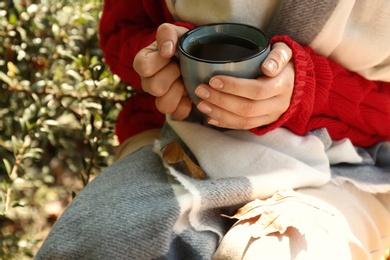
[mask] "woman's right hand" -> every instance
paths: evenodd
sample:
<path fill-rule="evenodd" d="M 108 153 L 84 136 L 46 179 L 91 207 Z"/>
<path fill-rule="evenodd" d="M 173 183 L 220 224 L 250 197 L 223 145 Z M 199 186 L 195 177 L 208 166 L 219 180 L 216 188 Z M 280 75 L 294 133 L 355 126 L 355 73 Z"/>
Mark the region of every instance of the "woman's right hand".
<path fill-rule="evenodd" d="M 159 111 L 164 114 L 172 114 L 174 120 L 183 120 L 188 116 L 191 110 L 191 101 L 185 90 L 184 84 L 181 79 L 181 74 L 179 64 L 172 58 L 175 54 L 179 38 L 189 29 L 166 23 L 159 26 L 156 36 L 156 41 L 138 52 L 134 60 L 133 67 L 140 76 L 142 81 L 142 87 L 144 91 L 156 97 L 156 106 Z"/>

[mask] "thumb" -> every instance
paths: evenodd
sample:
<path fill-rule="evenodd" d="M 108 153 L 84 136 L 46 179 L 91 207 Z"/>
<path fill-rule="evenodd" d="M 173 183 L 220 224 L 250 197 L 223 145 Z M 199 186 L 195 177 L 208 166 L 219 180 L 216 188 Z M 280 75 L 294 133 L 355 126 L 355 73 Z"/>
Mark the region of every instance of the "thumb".
<path fill-rule="evenodd" d="M 276 76 L 283 70 L 290 60 L 292 56 L 292 51 L 285 43 L 281 42 L 276 42 L 272 47 L 272 49 L 262 64 L 262 70 L 265 75 L 270 77 L 274 77 Z"/>
<path fill-rule="evenodd" d="M 157 44 L 160 55 L 164 58 L 170 58 L 175 54 L 177 46 L 178 41 L 183 34 L 188 31 L 188 29 L 184 27 L 178 26 L 172 24 L 166 23 L 164 23 L 158 27 L 156 37 Z"/>

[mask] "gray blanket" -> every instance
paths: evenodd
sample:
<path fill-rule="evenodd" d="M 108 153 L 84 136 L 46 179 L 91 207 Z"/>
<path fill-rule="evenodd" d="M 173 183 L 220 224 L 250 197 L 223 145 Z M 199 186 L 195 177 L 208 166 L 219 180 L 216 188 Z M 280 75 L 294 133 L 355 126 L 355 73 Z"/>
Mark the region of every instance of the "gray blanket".
<path fill-rule="evenodd" d="M 206 180 L 195 180 L 171 168 L 167 168 L 160 156 L 157 148 L 173 141 L 179 142 L 193 159 L 197 160 L 177 133 L 181 127 L 166 125 L 161 138 L 156 147 L 148 146 L 122 159 L 109 167 L 91 182 L 71 203 L 57 222 L 38 253 L 35 259 L 211 259 L 222 237 L 233 223 L 233 222 L 220 214 L 233 215 L 237 209 L 262 193 L 258 188 L 265 186 L 254 182 L 264 180 L 242 175 L 223 177 L 223 172 L 217 177 L 208 176 Z M 383 143 L 369 150 L 355 149 L 356 153 L 362 160 L 358 163 L 349 163 L 341 162 L 331 167 L 333 177 L 355 182 L 371 189 L 377 186 L 383 191 L 390 185 L 390 143 Z M 332 146 L 327 141 L 326 135 L 315 133 L 316 141 L 321 140 L 328 153 L 328 157 L 332 157 Z M 326 171 L 320 167 L 319 175 L 321 180 L 325 180 Z"/>

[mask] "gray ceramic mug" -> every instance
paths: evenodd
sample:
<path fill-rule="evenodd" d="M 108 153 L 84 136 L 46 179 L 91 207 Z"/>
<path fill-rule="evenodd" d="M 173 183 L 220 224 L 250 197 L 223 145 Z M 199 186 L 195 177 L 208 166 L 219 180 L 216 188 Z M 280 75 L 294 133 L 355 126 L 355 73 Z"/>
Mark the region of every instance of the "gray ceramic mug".
<path fill-rule="evenodd" d="M 197 86 L 202 83 L 208 83 L 212 76 L 217 75 L 227 75 L 242 78 L 256 78 L 262 75 L 261 66 L 262 63 L 270 51 L 270 45 L 267 37 L 263 32 L 256 28 L 245 24 L 229 23 L 221 23 L 219 24 L 209 24 L 195 28 L 189 31 L 182 36 L 179 43 L 179 54 L 181 73 L 186 90 L 192 101 L 197 104 L 199 99 L 194 92 Z"/>

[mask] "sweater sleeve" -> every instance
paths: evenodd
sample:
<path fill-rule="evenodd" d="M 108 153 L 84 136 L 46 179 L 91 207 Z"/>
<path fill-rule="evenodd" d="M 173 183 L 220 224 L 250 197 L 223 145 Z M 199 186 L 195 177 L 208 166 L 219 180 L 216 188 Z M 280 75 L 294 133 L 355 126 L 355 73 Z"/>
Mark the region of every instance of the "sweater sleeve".
<path fill-rule="evenodd" d="M 155 40 L 157 28 L 163 23 L 173 23 L 179 26 L 184 26 L 188 28 L 193 28 L 191 24 L 175 22 L 168 10 L 164 0 L 105 0 L 102 15 L 99 26 L 99 41 L 106 63 L 110 68 L 112 73 L 116 74 L 125 82 L 131 85 L 131 87 L 142 90 L 140 77 L 133 68 L 133 62 L 137 53 Z M 155 106 L 155 97 L 141 91 L 132 95 L 118 115 L 115 131 L 121 144 L 127 139 L 143 131 L 157 128 L 161 128 L 165 120 L 165 116 L 159 112 Z"/>
<path fill-rule="evenodd" d="M 295 78 L 294 90 L 289 109 L 275 122 L 269 125 L 250 130 L 256 134 L 263 134 L 277 127 L 284 126 L 297 134 L 302 135 L 312 130 L 326 127 L 333 140 L 339 140 L 343 138 L 348 138 L 356 145 L 365 147 L 370 146 L 380 141 L 390 141 L 390 82 L 369 81 L 358 74 L 347 70 L 330 59 L 315 54 L 313 50 L 308 47 L 303 47 L 286 36 L 277 36 L 272 39 L 272 43 L 279 41 L 285 42 L 293 51 Z"/>
<path fill-rule="evenodd" d="M 164 1 L 134 0 L 105 0 L 101 19 L 99 25 L 99 43 L 105 59 L 105 63 L 110 67 L 112 73 L 116 74 L 125 82 L 129 84 L 134 88 L 141 90 L 141 80 L 139 76 L 133 68 L 133 61 L 138 51 L 145 47 L 155 40 L 156 32 L 159 25 L 165 22 L 172 22 L 172 19 L 165 5 Z M 132 95 L 118 115 L 115 128 L 115 132 L 118 137 L 120 143 L 122 143 L 127 139 L 141 132 L 155 128 L 160 128 L 164 121 L 164 117 L 156 108 L 154 104 L 154 97 L 140 93 Z"/>
<path fill-rule="evenodd" d="M 173 22 L 173 19 L 168 11 L 164 1 L 132 0 L 105 0 L 102 15 L 99 26 L 100 45 L 106 62 L 113 73 L 118 75 L 124 81 L 134 87 L 139 89 L 141 88 L 139 75 L 134 70 L 132 66 L 134 58 L 138 51 L 145 47 L 155 40 L 156 31 L 159 25 L 165 22 Z"/>

